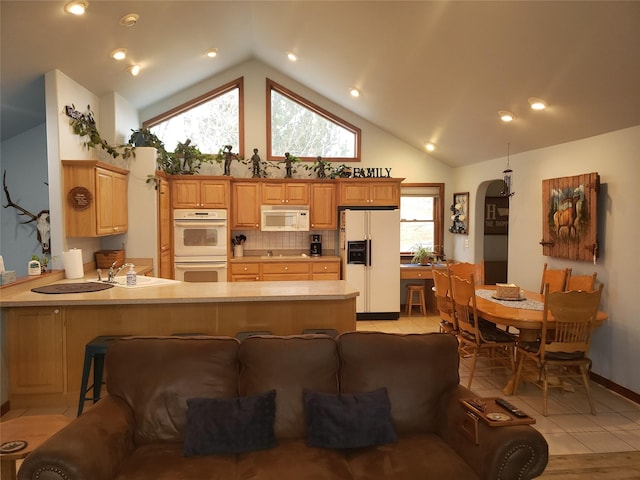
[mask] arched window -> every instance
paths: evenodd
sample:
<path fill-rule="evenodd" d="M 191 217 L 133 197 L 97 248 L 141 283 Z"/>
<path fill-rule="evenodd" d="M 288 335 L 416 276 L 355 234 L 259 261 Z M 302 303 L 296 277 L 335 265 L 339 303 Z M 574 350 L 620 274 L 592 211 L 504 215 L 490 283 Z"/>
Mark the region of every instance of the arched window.
<path fill-rule="evenodd" d="M 267 151 L 269 160 L 281 160 L 286 151 L 301 159 L 311 161 L 320 156 L 326 161 L 335 162 L 349 162 L 360 161 L 361 130 L 273 81 L 267 78 Z"/>
<path fill-rule="evenodd" d="M 226 145 L 231 145 L 234 152 L 243 154 L 244 143 L 243 78 L 239 78 L 143 123 L 143 127 L 148 128 L 165 144 L 165 148 L 169 151 L 173 151 L 178 143 L 190 139 L 202 153 L 216 154 Z"/>

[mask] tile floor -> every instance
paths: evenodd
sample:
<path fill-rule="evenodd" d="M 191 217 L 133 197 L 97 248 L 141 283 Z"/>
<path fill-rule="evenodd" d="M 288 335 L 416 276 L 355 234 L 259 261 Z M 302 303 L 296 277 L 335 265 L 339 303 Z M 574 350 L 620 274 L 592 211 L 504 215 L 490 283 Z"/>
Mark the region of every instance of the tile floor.
<path fill-rule="evenodd" d="M 596 403 L 597 415 L 593 417 L 589 412 L 589 406 L 582 389 L 571 392 L 551 390 L 549 400 L 549 414 L 546 418 L 541 414 L 542 404 L 542 394 L 541 390 L 529 384 L 522 384 L 518 394 L 507 398 L 510 402 L 537 419 L 534 427 L 544 435 L 549 445 L 551 455 L 640 451 L 640 405 L 630 401 L 592 381 L 592 394 Z M 438 331 L 439 318 L 434 316 L 419 316 L 415 314 L 411 317 L 402 316 L 398 321 L 358 321 L 357 330 L 378 331 L 393 333 L 422 333 Z M 472 388 L 480 397 L 503 396 L 501 389 L 506 383 L 509 374 L 498 372 L 493 374 L 478 372 L 474 377 Z M 23 415 L 63 414 L 71 418 L 75 418 L 77 408 L 73 407 L 68 409 L 42 408 L 24 410 L 15 408 L 1 417 L 0 422 Z M 465 367 L 461 368 L 461 383 L 466 384 Z"/>
<path fill-rule="evenodd" d="M 575 392 L 567 392 L 556 389 L 550 389 L 548 404 L 549 414 L 546 418 L 542 414 L 542 391 L 533 385 L 524 383 L 520 386 L 518 394 L 507 398 L 510 402 L 537 419 L 533 426 L 543 434 L 549 445 L 549 450 L 551 455 L 640 451 L 640 406 L 592 381 L 591 388 L 597 412 L 596 416 L 591 415 L 587 399 L 582 388 L 577 388 Z M 402 316 L 398 321 L 358 321 L 357 329 L 362 330 L 405 333 L 438 332 L 439 317 L 415 316 L 411 317 Z M 509 376 L 506 372 L 496 371 L 493 375 L 488 372 L 478 372 L 474 375 L 472 390 L 480 396 L 485 397 L 504 396 L 501 391 Z M 465 366 L 461 366 L 461 384 L 466 385 L 468 379 Z"/>

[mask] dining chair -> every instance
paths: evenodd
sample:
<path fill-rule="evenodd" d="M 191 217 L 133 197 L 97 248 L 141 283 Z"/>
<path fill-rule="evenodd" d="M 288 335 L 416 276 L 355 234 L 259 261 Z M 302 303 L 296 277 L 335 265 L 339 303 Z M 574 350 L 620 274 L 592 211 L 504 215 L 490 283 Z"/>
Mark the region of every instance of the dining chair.
<path fill-rule="evenodd" d="M 567 283 L 567 278 L 569 277 L 571 270 L 570 268 L 558 269 L 547 269 L 547 263 L 545 263 L 543 267 L 542 280 L 541 278 L 540 294 L 544 293 L 545 284 L 550 284 L 550 292 L 560 292 L 564 291 Z"/>
<path fill-rule="evenodd" d="M 595 272 L 590 275 L 576 275 L 574 276 L 570 274 L 569 275 L 567 282 L 566 290 L 569 291 L 574 290 L 578 290 L 593 291 L 595 288 L 597 273 Z"/>
<path fill-rule="evenodd" d="M 452 294 L 459 332 L 457 336 L 459 341 L 458 353 L 462 362 L 470 359 L 470 369 L 468 383 L 470 389 L 477 367 L 478 357 L 487 358 L 487 370 L 492 371 L 499 368 L 507 368 L 514 372 L 514 363 L 515 337 L 486 321 L 481 321 L 477 310 L 474 277 L 472 273 L 469 280 L 453 275 L 451 276 Z"/>
<path fill-rule="evenodd" d="M 437 268 L 432 265 L 432 272 L 434 284 L 434 290 L 437 308 L 441 319 L 440 324 L 440 333 L 458 333 L 458 328 L 455 316 L 451 288 L 451 281 L 448 270 L 444 268 Z"/>
<path fill-rule="evenodd" d="M 467 262 L 460 262 L 456 263 L 447 261 L 447 267 L 451 275 L 455 275 L 468 280 L 473 276 L 476 281 L 476 285 L 484 285 L 484 259 L 479 263 L 475 264 Z"/>
<path fill-rule="evenodd" d="M 555 387 L 566 389 L 569 385 L 578 387 L 580 379 L 586 392 L 592 414 L 597 415 L 592 398 L 589 385 L 588 370 L 592 364 L 588 356 L 595 320 L 597 315 L 603 288 L 602 283 L 597 291 L 586 291 L 550 292 L 550 284 L 545 285 L 543 321 L 540 340 L 536 342 L 519 342 L 516 354 L 518 361 L 514 383 L 514 395 L 522 378 L 530 381 L 543 390 L 543 415 L 548 416 L 548 388 Z M 548 327 L 551 315 L 555 321 L 552 329 Z M 549 382 L 550 377 L 557 379 L 557 381 Z"/>

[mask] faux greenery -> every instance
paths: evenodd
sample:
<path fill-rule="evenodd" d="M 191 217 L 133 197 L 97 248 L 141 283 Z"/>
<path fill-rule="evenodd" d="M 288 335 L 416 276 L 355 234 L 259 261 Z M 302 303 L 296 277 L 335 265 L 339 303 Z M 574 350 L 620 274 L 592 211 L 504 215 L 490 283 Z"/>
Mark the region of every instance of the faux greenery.
<path fill-rule="evenodd" d="M 89 104 L 87 107 L 87 113 L 78 112 L 73 104 L 66 107 L 66 113 L 70 118 L 70 124 L 75 134 L 86 138 L 84 145 L 87 149 L 98 146 L 108 153 L 112 158 L 116 158 L 121 155 L 125 160 L 132 156 L 135 157 L 135 148 L 131 144 L 127 144 L 112 146 L 99 135 L 93 113 Z"/>
<path fill-rule="evenodd" d="M 135 156 L 136 147 L 150 146 L 157 149 L 157 169 L 171 175 L 188 174 L 194 174 L 199 172 L 202 165 L 206 163 L 213 163 L 224 164 L 227 152 L 222 149 L 216 154 L 203 154 L 190 139 L 178 144 L 174 152 L 168 152 L 163 142 L 147 128 L 132 130 L 127 144 L 113 146 L 100 137 L 92 111 L 89 104 L 85 113 L 80 112 L 75 109 L 75 105 L 66 106 L 66 113 L 70 118 L 70 124 L 75 134 L 86 139 L 83 145 L 87 148 L 100 147 L 113 158 L 121 157 L 125 160 Z M 279 163 L 284 163 L 287 170 L 287 178 L 291 178 L 291 174 L 296 173 L 298 166 L 302 166 L 305 170 L 315 172 L 318 178 L 347 178 L 351 176 L 352 166 L 342 164 L 334 168 L 330 162 L 324 161 L 319 155 L 312 165 L 303 164 L 300 158 L 286 152 L 284 161 L 278 162 L 263 161 L 258 158 L 260 167 L 258 175 L 262 178 L 269 178 L 269 169 L 280 169 Z M 231 154 L 233 158 L 249 166 L 252 162 L 236 154 Z M 155 182 L 157 188 L 158 179 L 153 175 L 148 175 L 147 183 Z"/>

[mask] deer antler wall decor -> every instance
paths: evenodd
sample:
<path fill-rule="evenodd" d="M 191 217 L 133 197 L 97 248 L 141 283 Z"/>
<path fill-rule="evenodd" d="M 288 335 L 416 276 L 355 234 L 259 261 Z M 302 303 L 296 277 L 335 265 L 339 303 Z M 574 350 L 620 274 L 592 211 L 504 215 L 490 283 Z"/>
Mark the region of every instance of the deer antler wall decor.
<path fill-rule="evenodd" d="M 3 187 L 7 200 L 7 205 L 3 205 L 4 208 L 12 207 L 18 210 L 19 214 L 29 217 L 29 220 L 20 222 L 22 224 L 27 224 L 32 222 L 36 222 L 37 236 L 37 240 L 42 246 L 42 253 L 46 254 L 51 252 L 50 245 L 50 214 L 49 210 L 43 210 L 36 215 L 14 203 L 11 199 L 9 191 L 6 182 L 6 169 L 3 173 Z"/>

